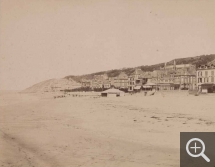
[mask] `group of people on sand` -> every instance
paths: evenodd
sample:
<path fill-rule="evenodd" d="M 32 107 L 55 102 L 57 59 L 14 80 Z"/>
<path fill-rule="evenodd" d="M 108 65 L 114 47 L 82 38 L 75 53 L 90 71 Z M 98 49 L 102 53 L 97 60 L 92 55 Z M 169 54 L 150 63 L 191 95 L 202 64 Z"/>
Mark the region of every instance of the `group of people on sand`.
<path fill-rule="evenodd" d="M 150 96 L 155 94 L 156 90 L 155 89 L 149 90 L 151 91 L 147 90 L 142 91 L 142 93 L 143 91 L 145 96 L 149 95 Z M 130 95 L 133 95 L 135 93 L 130 93 Z M 139 93 L 140 93 L 140 92 L 139 91 Z"/>

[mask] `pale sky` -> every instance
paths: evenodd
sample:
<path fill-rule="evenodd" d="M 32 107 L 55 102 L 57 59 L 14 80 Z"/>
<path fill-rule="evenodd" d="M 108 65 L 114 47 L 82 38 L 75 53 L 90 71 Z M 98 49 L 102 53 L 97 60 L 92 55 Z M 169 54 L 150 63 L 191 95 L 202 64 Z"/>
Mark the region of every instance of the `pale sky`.
<path fill-rule="evenodd" d="M 182 57 L 189 57 L 215 53 L 215 0 L 0 0 L 0 90 L 18 90 L 26 88 L 41 81 L 53 78 L 61 78 L 68 75 L 77 75 L 106 70 L 159 63 Z"/>

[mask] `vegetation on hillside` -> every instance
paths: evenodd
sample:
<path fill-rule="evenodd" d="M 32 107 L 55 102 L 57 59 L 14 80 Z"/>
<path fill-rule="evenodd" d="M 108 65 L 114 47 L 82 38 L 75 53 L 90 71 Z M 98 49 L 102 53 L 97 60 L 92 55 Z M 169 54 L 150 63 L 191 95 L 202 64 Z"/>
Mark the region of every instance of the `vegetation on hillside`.
<path fill-rule="evenodd" d="M 136 68 L 140 68 L 144 71 L 151 71 L 159 69 L 164 66 L 165 63 L 160 63 L 158 64 L 152 65 L 148 66 L 148 65 L 136 67 L 134 68 L 130 68 L 116 69 L 107 71 L 103 71 L 95 73 L 83 75 L 77 76 L 71 75 L 64 77 L 67 79 L 72 79 L 76 81 L 76 82 L 80 82 L 83 79 L 92 79 L 94 75 L 99 75 L 107 73 L 108 77 L 115 77 L 119 75 L 121 73 L 119 72 L 124 72 L 128 75 L 129 75 L 134 72 L 134 71 Z M 177 65 L 182 64 L 191 64 L 196 65 L 197 68 L 200 65 L 208 64 L 213 61 L 214 63 L 215 58 L 215 54 L 211 54 L 209 55 L 204 55 L 193 57 L 183 58 L 175 59 Z M 170 65 L 174 63 L 174 60 L 170 60 L 172 61 L 167 62 L 167 65 Z"/>

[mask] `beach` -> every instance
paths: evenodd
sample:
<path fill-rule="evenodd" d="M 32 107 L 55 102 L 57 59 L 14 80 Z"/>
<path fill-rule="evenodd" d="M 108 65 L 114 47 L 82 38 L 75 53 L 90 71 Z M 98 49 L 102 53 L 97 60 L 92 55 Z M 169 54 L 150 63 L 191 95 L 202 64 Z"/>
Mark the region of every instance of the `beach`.
<path fill-rule="evenodd" d="M 157 92 L 152 96 L 144 96 L 144 93 L 139 93 L 122 97 L 103 97 L 82 93 L 82 96 L 75 97 L 70 94 L 62 98 L 54 98 L 55 93 L 25 93 L 13 92 L 0 94 L 0 167 L 102 167 L 153 167 L 157 166 L 162 167 L 176 167 L 180 166 L 180 132 L 210 132 L 214 131 L 215 123 L 215 106 L 214 104 L 215 94 L 209 94 L 197 96 L 191 95 L 186 91 L 165 91 L 161 92 Z"/>

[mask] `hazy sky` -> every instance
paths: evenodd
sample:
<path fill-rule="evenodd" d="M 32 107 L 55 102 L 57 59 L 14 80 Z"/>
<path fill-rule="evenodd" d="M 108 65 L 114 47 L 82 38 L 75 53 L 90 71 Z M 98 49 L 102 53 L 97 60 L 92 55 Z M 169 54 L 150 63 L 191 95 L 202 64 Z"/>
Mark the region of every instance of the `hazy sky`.
<path fill-rule="evenodd" d="M 0 0 L 0 89 L 23 89 L 36 83 L 47 79 L 63 77 L 67 75 L 71 75 L 84 74 L 104 70 L 153 64 L 162 62 L 169 61 L 175 58 L 196 56 L 204 54 L 208 54 L 215 53 L 215 0 Z"/>

